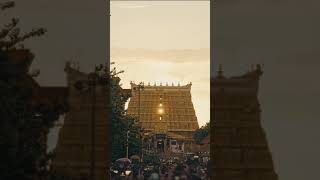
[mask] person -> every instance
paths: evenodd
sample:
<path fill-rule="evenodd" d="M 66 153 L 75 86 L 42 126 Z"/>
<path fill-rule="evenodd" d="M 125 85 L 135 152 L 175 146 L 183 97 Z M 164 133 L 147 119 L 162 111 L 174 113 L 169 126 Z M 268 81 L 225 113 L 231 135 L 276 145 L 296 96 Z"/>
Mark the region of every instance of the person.
<path fill-rule="evenodd" d="M 174 170 L 173 175 L 173 179 L 182 179 L 179 177 L 181 177 L 187 174 L 186 173 L 184 170 L 184 166 L 183 165 L 179 163 L 180 164 L 177 164 Z"/>
<path fill-rule="evenodd" d="M 139 173 L 133 173 L 129 176 L 128 180 L 144 180 L 144 178 L 143 174 Z"/>
<path fill-rule="evenodd" d="M 132 167 L 132 172 L 128 179 L 131 180 L 138 180 L 139 172 L 139 168 L 135 163 Z"/>
<path fill-rule="evenodd" d="M 161 166 L 160 174 L 160 178 L 161 180 L 165 180 L 168 179 L 168 169 L 165 164 Z"/>
<path fill-rule="evenodd" d="M 153 172 L 149 178 L 147 179 L 150 180 L 160 180 L 160 177 L 158 173 L 157 172 L 157 168 L 154 168 Z"/>

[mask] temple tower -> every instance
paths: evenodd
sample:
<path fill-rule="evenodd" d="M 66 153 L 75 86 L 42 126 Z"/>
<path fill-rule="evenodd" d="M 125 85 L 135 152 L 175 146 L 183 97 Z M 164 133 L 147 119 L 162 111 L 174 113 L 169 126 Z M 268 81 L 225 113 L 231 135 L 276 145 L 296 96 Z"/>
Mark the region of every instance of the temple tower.
<path fill-rule="evenodd" d="M 71 67 L 68 62 L 65 69 L 67 76 L 68 96 L 67 98 L 69 110 L 65 117 L 63 126 L 60 132 L 57 146 L 55 150 L 56 156 L 52 164 L 53 169 L 58 172 L 69 176 L 75 179 L 79 179 L 86 178 L 91 179 L 92 174 L 90 173 L 94 172 L 94 180 L 103 180 L 107 179 L 107 161 L 109 160 L 107 147 L 109 143 L 108 126 L 110 126 L 108 119 L 108 93 L 105 86 L 105 81 L 98 80 L 91 75 L 81 72 L 76 68 Z M 95 171 L 90 171 L 92 167 Z"/>
<path fill-rule="evenodd" d="M 183 86 L 177 85 L 160 84 L 160 85 L 144 85 L 142 90 L 140 84 L 131 83 L 132 95 L 129 102 L 128 109 L 128 114 L 136 117 L 144 131 L 154 134 L 164 145 L 163 149 L 169 149 L 170 143 L 167 138 L 175 139 L 174 143 L 180 145 L 179 148 L 184 147 L 184 143 L 187 141 L 193 141 L 193 132 L 199 127 L 193 104 L 191 98 L 191 83 Z"/>
<path fill-rule="evenodd" d="M 261 109 L 258 99 L 259 78 L 263 73 L 259 64 L 255 69 L 241 76 L 226 78 L 223 74 L 222 68 L 219 69 L 218 76 L 212 79 L 211 84 L 211 117 L 212 121 L 211 126 L 212 131 L 211 136 L 212 141 L 211 146 L 211 156 L 213 164 L 212 179 L 223 180 L 277 180 L 278 178 L 274 170 L 272 156 L 269 150 L 265 133 L 261 125 L 260 118 Z"/>

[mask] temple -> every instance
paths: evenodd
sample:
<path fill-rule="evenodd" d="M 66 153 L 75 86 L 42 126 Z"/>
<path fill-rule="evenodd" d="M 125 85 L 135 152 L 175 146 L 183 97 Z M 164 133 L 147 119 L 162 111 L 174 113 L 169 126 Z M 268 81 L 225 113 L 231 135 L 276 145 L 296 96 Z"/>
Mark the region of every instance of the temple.
<path fill-rule="evenodd" d="M 192 145 L 194 141 L 193 136 L 194 131 L 199 128 L 197 119 L 191 98 L 191 83 L 182 86 L 178 85 L 168 85 L 167 83 L 164 85 L 150 85 L 150 83 L 147 85 L 136 84 L 131 82 L 132 97 L 130 99 L 128 107 L 128 115 L 135 116 L 140 125 L 144 130 L 146 136 L 145 139 L 152 139 L 150 146 L 150 141 L 146 141 L 148 148 L 160 153 L 174 153 L 181 154 L 186 151 L 191 151 Z"/>
<path fill-rule="evenodd" d="M 213 164 L 212 178 L 220 180 L 229 180 L 233 179 L 240 180 L 277 180 L 278 178 L 274 170 L 272 156 L 269 149 L 265 133 L 260 123 L 261 110 L 258 97 L 259 80 L 263 72 L 260 65 L 257 65 L 256 68 L 242 75 L 228 78 L 224 76 L 221 66 L 219 69 L 218 75 L 211 80 L 211 127 L 212 131 L 211 136 L 212 141 L 211 146 L 211 157 Z"/>
<path fill-rule="evenodd" d="M 72 67 L 70 63 L 67 63 L 65 69 L 67 76 L 67 85 L 68 95 L 66 98 L 68 105 L 68 111 L 65 115 L 64 124 L 60 131 L 58 144 L 55 150 L 55 158 L 53 159 L 52 166 L 53 170 L 60 174 L 69 176 L 76 180 L 87 178 L 98 180 L 107 179 L 107 163 L 110 159 L 107 148 L 110 140 L 109 130 L 110 124 L 108 113 L 109 108 L 108 97 L 108 92 L 105 87 L 106 79 L 102 79 L 92 74 L 87 74 L 80 71 L 77 67 Z"/>

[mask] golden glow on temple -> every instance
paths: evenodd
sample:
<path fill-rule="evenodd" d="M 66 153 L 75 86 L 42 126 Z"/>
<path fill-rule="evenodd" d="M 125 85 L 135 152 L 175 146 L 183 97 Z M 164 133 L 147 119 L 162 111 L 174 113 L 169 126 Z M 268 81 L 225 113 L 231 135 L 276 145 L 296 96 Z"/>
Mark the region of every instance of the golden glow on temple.
<path fill-rule="evenodd" d="M 162 84 L 152 86 L 149 84 L 142 88 L 138 88 L 139 85 L 131 82 L 131 92 L 132 96 L 130 99 L 128 106 L 128 114 L 138 119 L 143 129 L 148 133 L 161 138 L 156 138 L 154 147 L 163 152 L 169 151 L 172 149 L 170 143 L 163 143 L 160 145 L 156 143 L 178 141 L 179 147 L 179 152 L 182 152 L 189 147 L 186 147 L 194 142 L 192 136 L 194 131 L 199 128 L 198 122 L 191 98 L 191 88 L 192 84 L 190 83 L 186 85 L 174 85 L 168 86 L 167 84 L 163 86 Z M 167 144 L 164 146 L 161 145 Z"/>

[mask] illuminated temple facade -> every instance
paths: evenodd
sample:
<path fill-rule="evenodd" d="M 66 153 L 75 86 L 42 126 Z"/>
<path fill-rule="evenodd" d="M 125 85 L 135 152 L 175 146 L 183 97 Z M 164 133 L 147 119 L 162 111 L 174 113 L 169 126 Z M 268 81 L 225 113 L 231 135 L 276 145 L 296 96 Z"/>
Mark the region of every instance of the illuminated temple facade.
<path fill-rule="evenodd" d="M 176 85 L 161 84 L 159 85 L 143 85 L 143 89 L 139 84 L 131 83 L 132 96 L 130 99 L 128 106 L 128 114 L 135 117 L 143 129 L 146 135 L 152 136 L 152 147 L 161 152 L 172 152 L 181 153 L 189 150 L 193 143 L 193 134 L 195 130 L 199 128 L 197 119 L 192 101 L 191 90 L 192 83 L 186 85 L 180 86 L 180 84 Z"/>

